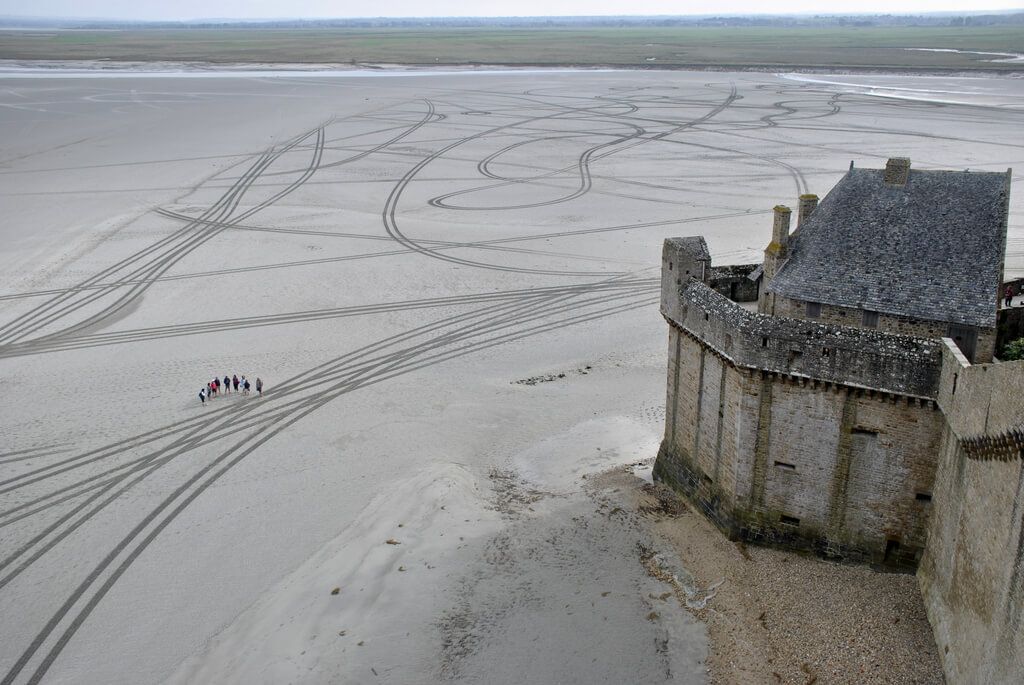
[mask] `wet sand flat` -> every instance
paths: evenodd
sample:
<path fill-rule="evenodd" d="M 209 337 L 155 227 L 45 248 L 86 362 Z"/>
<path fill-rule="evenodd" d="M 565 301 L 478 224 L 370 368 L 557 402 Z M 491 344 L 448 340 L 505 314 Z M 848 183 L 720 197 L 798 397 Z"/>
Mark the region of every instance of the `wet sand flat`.
<path fill-rule="evenodd" d="M 0 185 L 5 218 L 0 225 L 0 671 L 12 682 L 431 682 L 707 682 L 707 626 L 677 603 L 656 599 L 672 588 L 648 573 L 642 552 L 662 540 L 641 523 L 611 514 L 619 504 L 585 484 L 588 476 L 653 458 L 664 427 L 665 325 L 658 312 L 660 252 L 664 237 L 704 234 L 717 264 L 757 262 L 770 234 L 771 208 L 807 192 L 826 193 L 850 165 L 880 167 L 889 156 L 908 156 L 918 168 L 1021 168 L 1024 83 L 1009 78 L 837 77 L 684 72 L 468 73 L 440 75 L 246 77 L 0 78 Z M 267 382 L 264 397 L 231 393 L 201 404 L 196 393 L 209 379 L 238 373 Z M 1024 276 L 1024 194 L 1012 195 L 1006 275 Z"/>

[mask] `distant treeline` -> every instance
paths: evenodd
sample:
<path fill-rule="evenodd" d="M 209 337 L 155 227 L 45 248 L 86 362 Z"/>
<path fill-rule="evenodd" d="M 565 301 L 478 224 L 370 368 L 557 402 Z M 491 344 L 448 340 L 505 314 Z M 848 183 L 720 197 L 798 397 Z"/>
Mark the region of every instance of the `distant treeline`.
<path fill-rule="evenodd" d="M 505 28 L 662 27 L 684 26 L 689 27 L 827 27 L 935 27 L 954 26 L 991 27 L 1024 25 L 1024 12 L 1001 13 L 995 12 L 976 13 L 933 13 L 914 15 L 881 14 L 875 15 L 762 15 L 736 16 L 655 16 L 476 17 L 400 18 L 296 19 L 262 20 L 217 19 L 151 22 L 110 20 L 52 19 L 43 18 L 0 16 L 0 28 L 79 29 L 151 29 L 254 28 L 283 29 L 317 28 Z"/>

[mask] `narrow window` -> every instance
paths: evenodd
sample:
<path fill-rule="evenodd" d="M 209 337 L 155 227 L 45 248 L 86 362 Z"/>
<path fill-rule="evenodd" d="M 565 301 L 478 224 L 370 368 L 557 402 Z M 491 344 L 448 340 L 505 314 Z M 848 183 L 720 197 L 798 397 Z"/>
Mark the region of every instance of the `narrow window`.
<path fill-rule="evenodd" d="M 874 311 L 863 310 L 863 326 L 869 328 L 877 328 L 879 324 L 879 313 Z"/>
<path fill-rule="evenodd" d="M 768 337 L 762 337 L 762 347 L 768 347 Z"/>
<path fill-rule="evenodd" d="M 825 357 L 829 357 L 830 355 L 830 349 L 826 347 L 822 347 L 822 356 Z"/>
<path fill-rule="evenodd" d="M 780 517 L 780 523 L 786 525 L 797 527 L 799 526 L 799 518 L 794 517 L 782 514 Z"/>
<path fill-rule="evenodd" d="M 854 427 L 850 433 L 871 436 L 878 436 L 878 431 L 873 430 L 861 427 Z"/>
<path fill-rule="evenodd" d="M 920 502 L 931 502 L 933 496 L 929 493 L 924 493 L 920 492 L 915 494 L 915 499 Z"/>
<path fill-rule="evenodd" d="M 815 302 L 806 302 L 806 313 L 807 317 L 812 318 L 819 318 L 821 315 L 821 303 Z"/>
<path fill-rule="evenodd" d="M 705 312 L 704 317 L 706 321 L 709 320 L 709 314 Z"/>
<path fill-rule="evenodd" d="M 777 468 L 778 467 L 783 470 L 796 472 L 796 466 L 793 464 L 779 461 L 775 461 L 774 464 Z"/>
<path fill-rule="evenodd" d="M 668 270 L 671 271 L 673 270 L 673 262 L 670 261 L 668 265 Z"/>

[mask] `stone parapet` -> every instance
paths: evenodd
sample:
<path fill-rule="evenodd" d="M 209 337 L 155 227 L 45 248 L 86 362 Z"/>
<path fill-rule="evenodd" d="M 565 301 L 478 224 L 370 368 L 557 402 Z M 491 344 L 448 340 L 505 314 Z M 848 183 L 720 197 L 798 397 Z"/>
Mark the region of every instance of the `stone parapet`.
<path fill-rule="evenodd" d="M 802 320 L 764 315 L 745 310 L 701 282 L 691 279 L 678 286 L 677 302 L 663 302 L 662 312 L 668 322 L 693 337 L 738 367 L 789 375 L 899 395 L 930 399 L 937 397 L 942 359 L 940 341 Z"/>

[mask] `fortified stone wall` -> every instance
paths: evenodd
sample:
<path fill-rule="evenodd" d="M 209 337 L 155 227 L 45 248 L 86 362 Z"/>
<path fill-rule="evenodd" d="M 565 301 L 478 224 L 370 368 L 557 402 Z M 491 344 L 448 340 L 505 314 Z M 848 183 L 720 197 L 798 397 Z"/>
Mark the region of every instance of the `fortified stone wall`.
<path fill-rule="evenodd" d="M 698 339 L 737 366 L 899 394 L 932 399 L 937 393 L 942 346 L 940 341 L 895 335 L 873 330 L 838 326 L 814 321 L 763 315 L 747 311 L 694 279 L 679 285 L 675 306 L 663 307 L 662 313 L 670 323 Z"/>
<path fill-rule="evenodd" d="M 670 327 L 667 430 L 656 464 L 656 475 L 687 495 L 731 537 L 815 550 L 833 556 L 914 567 L 922 550 L 942 418 L 932 401 L 938 388 L 941 343 L 811 322 L 765 316 L 745 311 L 698 281 L 683 283 L 677 306 L 662 308 Z"/>
<path fill-rule="evenodd" d="M 778 316 L 805 319 L 846 326 L 865 327 L 864 318 L 864 310 L 859 309 L 819 303 L 820 316 L 811 318 L 808 314 L 808 302 L 787 298 L 776 294 L 774 300 L 774 314 Z M 948 322 L 922 320 L 882 313 L 878 313 L 876 326 L 872 329 L 902 335 L 925 338 L 941 338 L 949 336 Z M 977 362 L 992 362 L 996 341 L 996 329 L 973 327 L 977 332 L 977 338 L 975 358 Z"/>
<path fill-rule="evenodd" d="M 1019 683 L 1024 672 L 1024 632 L 1021 628 L 1024 611 L 1024 467 L 1020 458 L 1024 441 L 1024 362 L 971 365 L 949 340 L 945 343 L 938 401 L 947 422 L 941 440 L 927 547 L 919 569 L 919 581 L 949 683 Z"/>

